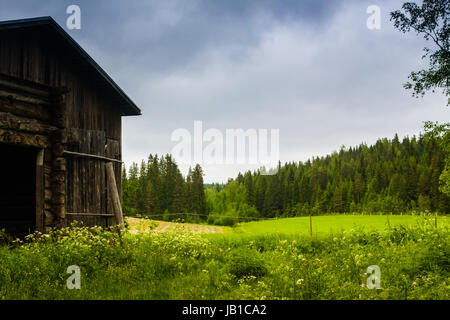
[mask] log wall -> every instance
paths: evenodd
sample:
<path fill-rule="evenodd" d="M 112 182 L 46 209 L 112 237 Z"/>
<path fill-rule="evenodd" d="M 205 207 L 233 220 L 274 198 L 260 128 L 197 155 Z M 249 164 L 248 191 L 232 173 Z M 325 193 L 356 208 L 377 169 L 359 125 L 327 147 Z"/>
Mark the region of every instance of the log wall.
<path fill-rule="evenodd" d="M 73 54 L 63 47 L 55 44 L 54 40 L 46 33 L 35 33 L 22 30 L 14 31 L 9 30 L 8 32 L 0 32 L 0 73 L 52 87 L 65 87 L 70 90 L 66 95 L 66 117 L 65 121 L 66 127 L 90 130 L 104 131 L 107 137 L 121 142 L 121 113 L 115 105 L 114 101 L 95 77 L 90 73 L 88 68 L 79 61 L 73 58 Z"/>
<path fill-rule="evenodd" d="M 0 75 L 0 143 L 30 147 L 35 148 L 42 158 L 40 163 L 36 163 L 36 225 L 39 230 L 48 227 L 64 226 L 65 216 L 65 159 L 61 157 L 64 149 L 65 129 L 62 124 L 60 115 L 64 113 L 64 97 L 49 87 L 35 85 Z"/>

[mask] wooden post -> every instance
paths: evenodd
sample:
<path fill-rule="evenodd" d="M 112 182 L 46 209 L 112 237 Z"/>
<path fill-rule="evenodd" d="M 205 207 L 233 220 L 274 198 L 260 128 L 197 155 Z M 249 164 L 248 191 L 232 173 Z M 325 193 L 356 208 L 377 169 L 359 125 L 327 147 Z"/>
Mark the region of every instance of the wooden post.
<path fill-rule="evenodd" d="M 310 213 L 310 235 L 312 238 L 312 216 Z"/>
<path fill-rule="evenodd" d="M 44 230 L 44 190 L 45 186 L 44 179 L 44 148 L 38 151 L 36 160 L 36 230 L 43 232 Z"/>
<path fill-rule="evenodd" d="M 437 211 L 435 214 L 435 228 L 437 228 Z"/>
<path fill-rule="evenodd" d="M 112 162 L 105 163 L 107 176 L 108 185 L 110 192 L 111 195 L 113 208 L 116 219 L 117 224 L 121 227 L 123 227 L 124 223 L 121 203 L 116 182 L 115 175 L 113 167 Z"/>

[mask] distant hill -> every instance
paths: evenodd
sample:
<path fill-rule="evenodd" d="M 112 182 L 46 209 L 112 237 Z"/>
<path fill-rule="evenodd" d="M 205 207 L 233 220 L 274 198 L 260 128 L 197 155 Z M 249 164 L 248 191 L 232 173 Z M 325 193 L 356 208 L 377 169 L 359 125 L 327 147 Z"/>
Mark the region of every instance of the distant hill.
<path fill-rule="evenodd" d="M 409 138 L 405 137 L 401 142 L 396 134 L 392 141 L 386 138 L 380 139 L 373 145 L 361 144 L 355 147 L 345 148 L 326 156 L 314 158 L 305 162 L 294 162 L 281 165 L 277 174 L 270 176 L 262 175 L 258 172 L 246 172 L 229 181 L 221 191 L 206 190 L 209 213 L 245 216 L 263 217 L 288 216 L 328 213 L 361 212 L 370 212 L 399 213 L 413 210 L 422 211 L 437 211 L 443 213 L 450 213 L 450 199 L 439 191 L 439 177 L 444 167 L 445 155 L 436 138 L 422 136 Z"/>

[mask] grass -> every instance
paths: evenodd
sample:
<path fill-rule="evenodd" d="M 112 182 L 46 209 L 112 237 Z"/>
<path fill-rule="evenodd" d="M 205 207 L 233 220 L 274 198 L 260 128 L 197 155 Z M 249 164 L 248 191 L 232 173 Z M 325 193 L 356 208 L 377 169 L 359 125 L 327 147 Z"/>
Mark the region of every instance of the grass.
<path fill-rule="evenodd" d="M 312 216 L 312 231 L 314 236 L 325 236 L 329 234 L 352 229 L 359 229 L 367 231 L 372 231 L 377 230 L 381 231 L 398 225 L 411 226 L 416 225 L 422 220 L 422 216 L 402 215 L 330 215 L 326 216 Z M 297 234 L 310 235 L 310 217 L 297 217 L 295 218 L 287 218 L 252 222 L 242 223 L 235 228 L 234 232 L 252 235 L 273 234 Z M 438 216 L 438 225 L 448 225 L 449 223 L 447 216 Z"/>
<path fill-rule="evenodd" d="M 273 234 L 296 235 L 310 235 L 310 217 L 305 217 L 285 218 L 239 223 L 236 227 L 218 226 L 212 226 L 203 224 L 181 223 L 183 224 L 163 221 L 127 217 L 126 219 L 129 224 L 131 233 L 136 234 L 144 233 L 149 231 L 156 232 L 163 232 L 182 229 L 186 231 L 197 233 L 206 234 L 216 233 L 228 235 L 237 234 L 244 236 L 253 235 L 268 235 Z M 313 236 L 324 236 L 346 230 L 356 229 L 366 231 L 382 231 L 399 225 L 408 226 L 413 226 L 419 224 L 423 220 L 423 216 L 417 215 L 328 215 L 324 216 L 312 216 L 312 224 Z M 439 226 L 444 225 L 449 225 L 450 222 L 447 216 L 438 216 L 437 221 Z M 435 216 L 427 216 L 432 220 Z"/>
<path fill-rule="evenodd" d="M 347 216 L 314 217 L 320 236 L 310 238 L 306 231 L 293 232 L 304 224 L 305 218 L 284 219 L 242 224 L 229 233 L 202 234 L 179 225 L 166 232 L 123 233 L 121 239 L 116 232 L 93 228 L 80 227 L 55 231 L 45 235 L 37 233 L 28 237 L 25 242 L 0 247 L 0 299 L 356 299 L 449 299 L 450 285 L 450 236 L 447 218 L 440 217 L 437 229 L 433 217 L 394 217 L 402 220 L 391 219 L 391 228 L 386 228 L 381 217 L 365 217 L 355 216 L 353 221 Z M 70 290 L 66 288 L 67 268 L 75 264 L 81 268 L 81 290 Z M 367 267 L 375 264 L 381 269 L 381 289 L 367 289 Z M 355 227 L 355 221 L 363 221 L 365 228 Z M 281 232 L 269 232 L 278 225 Z M 154 224 L 147 227 L 155 228 Z"/>

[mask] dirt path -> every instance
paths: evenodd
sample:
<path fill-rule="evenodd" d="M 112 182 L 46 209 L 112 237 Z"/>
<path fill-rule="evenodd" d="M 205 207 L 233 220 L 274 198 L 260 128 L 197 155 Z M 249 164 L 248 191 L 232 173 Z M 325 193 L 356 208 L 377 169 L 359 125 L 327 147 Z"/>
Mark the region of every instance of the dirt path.
<path fill-rule="evenodd" d="M 224 233 L 223 229 L 222 227 L 205 225 L 184 223 L 176 223 L 156 220 L 152 220 L 129 217 L 126 217 L 126 221 L 127 221 L 129 225 L 129 229 L 130 233 L 135 234 L 154 232 L 158 233 L 162 232 L 175 231 L 185 231 L 199 233 L 203 234 L 212 233 Z M 157 225 L 155 228 L 155 223 Z"/>

